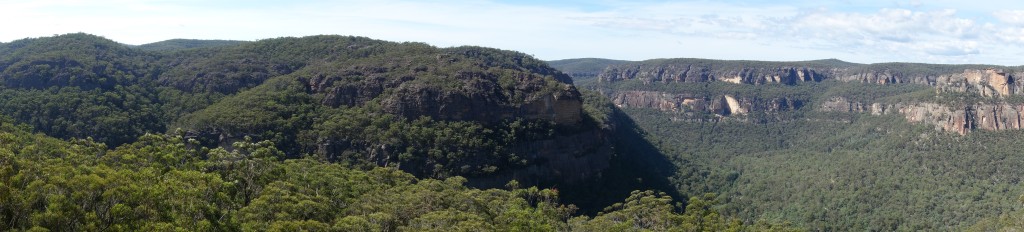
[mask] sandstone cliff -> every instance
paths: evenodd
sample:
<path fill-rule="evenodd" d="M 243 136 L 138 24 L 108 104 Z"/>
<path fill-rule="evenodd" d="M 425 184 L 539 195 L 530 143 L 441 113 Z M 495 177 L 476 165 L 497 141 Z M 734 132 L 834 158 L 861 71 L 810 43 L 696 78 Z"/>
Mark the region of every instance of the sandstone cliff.
<path fill-rule="evenodd" d="M 1022 86 L 1016 82 L 1014 76 L 1021 76 L 1008 74 L 1002 70 L 998 69 L 987 69 L 985 70 L 966 70 L 962 73 L 939 76 L 935 83 L 935 87 L 941 92 L 946 92 L 977 93 L 985 97 L 1003 97 L 1022 93 Z"/>
<path fill-rule="evenodd" d="M 646 82 L 698 82 L 721 81 L 739 84 L 760 84 L 773 83 L 794 84 L 800 82 L 820 81 L 834 75 L 837 69 L 827 69 L 823 70 L 807 67 L 783 67 L 718 69 L 710 65 L 688 64 L 671 64 L 663 66 L 631 65 L 610 66 L 598 76 L 600 82 L 613 82 L 623 80 L 640 80 Z"/>
<path fill-rule="evenodd" d="M 936 87 L 939 92 L 953 92 L 979 94 L 988 97 L 1002 97 L 1024 93 L 1024 83 L 1015 82 L 1017 76 L 1024 76 L 1024 72 L 1015 68 L 986 65 L 940 65 L 893 63 L 862 65 L 834 61 L 778 62 L 738 61 L 717 61 L 697 59 L 671 59 L 624 63 L 609 65 L 598 77 L 599 82 L 606 83 L 635 80 L 645 83 L 695 82 L 720 82 L 759 85 L 773 83 L 793 85 L 803 82 L 820 82 L 826 80 L 879 84 L 918 84 Z"/>
<path fill-rule="evenodd" d="M 827 112 L 842 112 L 869 113 L 875 115 L 881 115 L 890 114 L 901 115 L 910 122 L 932 124 L 937 130 L 948 131 L 965 134 L 975 129 L 989 130 L 991 131 L 1013 129 L 1021 129 L 1022 116 L 1024 111 L 1024 104 L 994 103 L 978 103 L 960 107 L 956 107 L 935 103 L 893 103 L 889 104 L 852 102 L 842 97 L 834 97 L 822 103 L 818 109 Z"/>
<path fill-rule="evenodd" d="M 940 65 L 897 63 L 869 64 L 855 64 L 832 60 L 799 62 L 721 61 L 695 59 L 669 59 L 632 62 L 609 65 L 598 77 L 597 87 L 619 107 L 656 109 L 667 112 L 679 112 L 690 116 L 713 115 L 718 118 L 745 116 L 755 113 L 768 113 L 800 110 L 805 105 L 815 105 L 814 110 L 830 112 L 850 112 L 901 115 L 909 122 L 934 125 L 936 129 L 964 134 L 974 130 L 991 130 L 1020 129 L 1022 106 L 1015 99 L 1024 94 L 1024 82 L 1017 82 L 1017 77 L 1024 76 L 1024 69 L 986 65 Z M 835 97 L 814 97 L 841 83 L 859 83 L 883 86 L 888 85 L 914 85 L 931 87 L 935 93 L 932 97 L 921 93 L 905 98 L 914 100 L 896 103 L 851 101 L 842 95 Z M 877 92 L 869 87 L 861 87 L 858 91 L 845 90 L 840 92 L 860 95 L 858 99 L 874 99 L 901 93 Z M 788 94 L 786 88 L 794 88 L 808 82 L 828 82 L 833 84 L 813 85 L 824 88 L 816 91 Z M 728 84 L 747 85 L 773 85 L 762 88 L 731 88 Z M 761 91 L 765 89 L 776 91 L 771 96 L 737 91 Z M 671 89 L 673 85 L 690 85 L 681 89 Z M 729 83 L 710 85 L 711 82 Z"/>
<path fill-rule="evenodd" d="M 743 115 L 753 112 L 769 112 L 792 111 L 803 107 L 804 102 L 798 99 L 786 98 L 772 98 L 768 99 L 758 98 L 739 98 L 729 95 L 674 94 L 655 91 L 616 91 L 608 94 L 615 105 L 624 108 L 647 108 L 670 112 L 695 113 L 705 113 L 723 116 Z"/>

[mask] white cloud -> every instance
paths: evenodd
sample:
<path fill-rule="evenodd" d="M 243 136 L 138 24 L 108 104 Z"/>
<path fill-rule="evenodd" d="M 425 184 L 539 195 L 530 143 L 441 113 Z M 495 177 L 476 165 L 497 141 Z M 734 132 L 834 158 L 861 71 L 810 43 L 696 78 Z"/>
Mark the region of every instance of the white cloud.
<path fill-rule="evenodd" d="M 1013 25 L 1020 26 L 1024 26 L 1024 10 L 998 10 L 1000 11 L 993 12 L 993 16 L 999 20 L 1006 23 Z"/>
<path fill-rule="evenodd" d="M 839 52 L 841 56 L 866 58 L 865 62 L 906 61 L 947 63 L 991 59 L 983 56 L 1003 54 L 986 54 L 985 51 L 1006 52 L 1021 48 L 999 43 L 1006 41 L 1024 42 L 1024 30 L 1000 28 L 989 23 L 979 23 L 975 19 L 960 16 L 958 11 L 950 9 L 922 10 L 891 8 L 882 8 L 873 12 L 844 12 L 821 8 L 806 8 L 802 9 L 781 7 L 773 8 L 730 6 L 732 7 L 714 6 L 725 11 L 706 11 L 701 6 L 680 4 L 655 6 L 660 9 L 643 8 L 658 13 L 646 18 L 628 18 L 629 15 L 639 15 L 637 11 L 625 10 L 616 12 L 621 17 L 585 18 L 594 25 L 618 29 L 650 31 L 683 37 L 715 39 L 725 38 L 743 40 L 737 42 L 762 44 L 772 47 Z M 761 48 L 752 52 L 774 52 L 785 49 Z M 912 1 L 904 5 L 919 7 L 924 3 Z M 684 12 L 718 12 L 714 14 L 693 14 Z M 807 57 L 813 59 L 823 57 Z"/>
<path fill-rule="evenodd" d="M 927 54 L 938 56 L 962 56 L 979 54 L 978 41 L 986 32 L 985 28 L 972 20 L 956 17 L 956 11 L 950 10 L 923 12 L 901 9 L 882 9 L 877 12 L 869 14 L 859 13 L 845 13 L 822 10 L 801 14 L 779 21 L 780 27 L 788 27 L 791 35 L 799 34 L 822 40 L 831 41 L 836 48 L 849 48 L 885 54 L 895 53 L 909 56 Z"/>

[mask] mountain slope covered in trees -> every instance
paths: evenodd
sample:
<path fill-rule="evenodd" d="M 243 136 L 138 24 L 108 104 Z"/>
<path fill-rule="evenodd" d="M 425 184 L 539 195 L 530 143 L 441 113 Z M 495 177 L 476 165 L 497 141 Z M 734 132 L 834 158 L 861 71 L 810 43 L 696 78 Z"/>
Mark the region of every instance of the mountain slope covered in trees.
<path fill-rule="evenodd" d="M 0 43 L 0 163 L 0 228 L 22 230 L 275 230 L 402 231 L 447 230 L 590 231 L 609 228 L 667 230 L 786 229 L 772 223 L 743 223 L 719 214 L 711 197 L 683 198 L 674 192 L 664 193 L 636 177 L 659 176 L 617 162 L 629 158 L 614 137 L 633 128 L 620 125 L 607 99 L 575 88 L 570 77 L 523 53 L 478 47 L 439 48 L 420 43 L 397 43 L 349 36 L 321 36 L 270 39 L 239 43 L 220 41 L 169 41 L 148 46 L 131 46 L 82 33 Z M 601 176 L 605 170 L 640 170 L 623 176 Z M 587 183 L 627 183 L 623 187 Z M 587 192 L 592 186 L 603 192 Z"/>
<path fill-rule="evenodd" d="M 521 53 L 476 47 L 438 48 L 418 43 L 395 43 L 356 37 L 328 36 L 271 39 L 229 46 L 157 52 L 149 52 L 87 34 L 71 34 L 62 36 L 14 41 L 4 46 L 0 66 L 3 70 L 0 109 L 6 114 L 45 133 L 62 138 L 88 138 L 112 146 L 128 143 L 144 133 L 159 133 L 181 129 L 208 146 L 227 146 L 247 136 L 260 140 L 271 140 L 291 158 L 313 153 L 334 161 L 373 165 L 397 165 L 420 176 L 438 176 L 484 174 L 534 164 L 540 146 L 528 146 L 532 142 L 583 134 L 599 137 L 603 133 L 595 120 L 584 121 L 581 98 L 568 77 Z M 597 148 L 605 142 L 598 140 L 586 148 Z"/>
<path fill-rule="evenodd" d="M 62 140 L 31 132 L 29 127 L 0 116 L 0 198 L 0 228 L 18 230 L 97 231 L 185 230 L 190 231 L 448 231 L 589 231 L 610 229 L 627 230 L 779 230 L 779 226 L 764 223 L 746 226 L 723 217 L 712 208 L 713 198 L 692 198 L 684 214 L 669 197 L 651 191 L 636 191 L 621 203 L 594 217 L 574 216 L 575 206 L 560 204 L 557 190 L 523 187 L 513 182 L 504 189 L 475 189 L 465 187 L 466 178 L 420 179 L 393 168 L 356 169 L 311 158 L 289 159 L 270 142 L 238 141 L 231 151 L 221 148 L 208 149 L 180 135 L 148 134 L 115 149 L 107 149 L 105 145 L 82 139 Z"/>
<path fill-rule="evenodd" d="M 139 45 L 137 47 L 143 50 L 154 51 L 163 51 L 178 50 L 198 48 L 205 48 L 236 45 L 246 43 L 246 41 L 226 40 L 207 40 L 185 39 L 172 39 L 163 41 Z"/>

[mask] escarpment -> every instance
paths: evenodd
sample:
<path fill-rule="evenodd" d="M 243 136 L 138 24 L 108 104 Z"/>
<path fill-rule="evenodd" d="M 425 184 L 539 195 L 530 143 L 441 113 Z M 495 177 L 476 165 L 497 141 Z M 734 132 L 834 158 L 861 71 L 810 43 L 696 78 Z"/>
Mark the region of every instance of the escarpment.
<path fill-rule="evenodd" d="M 983 70 L 966 70 L 962 73 L 939 76 L 935 85 L 939 92 L 947 92 L 976 93 L 984 97 L 1003 97 L 1020 94 L 1024 85 L 1015 81 L 1015 76 L 1021 76 L 1022 73 L 1010 74 L 1000 69 L 987 69 Z"/>
<path fill-rule="evenodd" d="M 718 119 L 760 117 L 806 111 L 861 113 L 875 115 L 900 115 L 909 122 L 933 125 L 937 130 L 965 134 L 975 130 L 996 130 L 1019 129 L 1023 105 L 1018 99 L 1024 92 L 1024 83 L 1017 81 L 1024 73 L 1019 67 L 1006 67 L 987 65 L 942 65 L 895 63 L 871 64 L 857 64 L 831 60 L 795 62 L 723 61 L 696 59 L 663 59 L 635 62 L 627 62 L 608 65 L 589 88 L 599 89 L 619 107 L 653 109 L 665 112 L 673 112 L 694 118 L 713 116 Z"/>
<path fill-rule="evenodd" d="M 819 82 L 829 80 L 854 83 L 887 84 L 913 84 L 933 86 L 942 91 L 965 92 L 977 93 L 986 96 L 1004 96 L 1020 94 L 1024 88 L 1024 84 L 1015 81 L 1015 77 L 1024 75 L 1024 71 L 1016 68 L 987 65 L 941 65 L 896 63 L 874 64 L 856 64 L 830 60 L 795 62 L 735 61 L 721 61 L 697 59 L 668 59 L 636 62 L 628 62 L 609 65 L 597 77 L 600 82 L 609 83 L 632 80 L 636 80 L 646 83 L 714 82 L 760 85 L 778 83 L 790 85 L 806 82 Z"/>
<path fill-rule="evenodd" d="M 817 69 L 810 67 L 783 67 L 751 68 L 747 67 L 725 68 L 717 68 L 711 65 L 691 64 L 671 64 L 662 66 L 640 65 L 630 65 L 610 66 L 596 77 L 602 82 L 612 82 L 624 80 L 640 80 L 646 82 L 697 82 L 720 81 L 738 84 L 756 84 L 779 83 L 790 85 L 800 82 L 815 82 L 823 80 L 832 75 L 839 70 L 833 69 Z"/>
<path fill-rule="evenodd" d="M 738 97 L 724 94 L 720 95 L 708 95 L 684 93 L 676 94 L 654 91 L 618 91 L 608 94 L 610 98 L 616 106 L 626 108 L 644 108 L 655 109 L 668 112 L 675 112 L 705 114 L 711 114 L 719 116 L 745 115 L 751 112 L 777 112 L 798 110 L 805 105 L 803 100 L 792 98 L 784 98 Z"/>
<path fill-rule="evenodd" d="M 922 123 L 934 126 L 936 130 L 955 132 L 961 134 L 965 134 L 977 129 L 992 131 L 1021 129 L 1021 123 L 1024 118 L 1024 104 L 998 103 L 978 103 L 957 107 L 936 103 L 923 102 L 919 103 L 869 103 L 853 102 L 841 97 L 834 97 L 822 103 L 818 109 L 819 111 L 830 112 L 869 113 L 873 115 L 900 115 L 910 122 Z"/>

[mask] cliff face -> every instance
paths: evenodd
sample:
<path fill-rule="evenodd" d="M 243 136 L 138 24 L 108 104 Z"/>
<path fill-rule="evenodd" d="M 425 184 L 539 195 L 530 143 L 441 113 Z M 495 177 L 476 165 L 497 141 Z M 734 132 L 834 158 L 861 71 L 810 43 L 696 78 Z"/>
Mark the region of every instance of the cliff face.
<path fill-rule="evenodd" d="M 1004 97 L 1021 93 L 1022 86 L 1015 81 L 1013 77 L 1018 75 L 1011 75 L 999 69 L 988 69 L 984 70 L 965 70 L 963 73 L 940 76 L 936 81 L 935 87 L 941 92 L 946 92 L 977 93 L 985 97 Z"/>
<path fill-rule="evenodd" d="M 937 130 L 954 132 L 964 134 L 976 129 L 994 131 L 1012 129 L 1021 129 L 1022 116 L 1024 111 L 1024 104 L 992 103 L 979 103 L 958 108 L 936 103 L 898 103 L 892 104 L 851 102 L 841 97 L 835 97 L 822 103 L 818 110 L 829 112 L 840 112 L 869 113 L 875 115 L 893 114 L 902 115 L 907 121 L 933 125 Z"/>
<path fill-rule="evenodd" d="M 838 70 L 818 70 L 813 68 L 803 67 L 742 68 L 718 69 L 711 66 L 688 64 L 672 64 L 663 66 L 656 66 L 634 65 L 611 66 L 598 76 L 600 82 L 612 82 L 624 80 L 638 80 L 646 82 L 697 82 L 720 81 L 741 84 L 756 84 L 779 83 L 790 85 L 800 82 L 817 82 L 832 76 Z"/>
<path fill-rule="evenodd" d="M 839 81 L 848 82 L 873 83 L 876 84 L 893 84 L 904 83 L 917 84 L 934 85 L 937 77 L 932 75 L 915 75 L 903 74 L 899 72 L 888 69 L 884 69 L 880 70 L 873 70 L 849 72 L 839 75 L 833 77 Z"/>
<path fill-rule="evenodd" d="M 668 112 L 685 112 L 707 113 L 722 116 L 743 115 L 753 112 L 770 112 L 791 111 L 799 109 L 804 106 L 804 102 L 798 99 L 788 98 L 772 98 L 768 99 L 758 98 L 739 98 L 729 95 L 720 95 L 676 94 L 654 91 L 617 91 L 609 94 L 612 101 L 616 106 L 624 108 L 644 108 L 655 109 Z"/>
<path fill-rule="evenodd" d="M 242 55 L 211 55 L 191 65 L 246 63 L 244 58 L 254 53 L 272 61 L 291 61 L 293 57 L 283 55 L 300 54 L 304 62 L 295 69 L 260 82 L 255 86 L 225 97 L 177 122 L 188 133 L 207 145 L 230 148 L 233 142 L 249 137 L 256 141 L 269 140 L 292 157 L 312 153 L 327 160 L 363 165 L 375 165 L 396 167 L 421 177 L 473 176 L 479 178 L 514 178 L 526 183 L 573 181 L 598 173 L 608 166 L 609 154 L 600 152 L 610 149 L 605 129 L 584 118 L 582 97 L 569 76 L 525 54 L 480 47 L 439 48 L 417 43 L 396 43 L 357 38 L 329 37 L 320 39 L 283 38 L 213 51 L 237 52 Z M 277 54 L 258 49 L 269 46 L 290 52 Z M 174 77 L 191 77 L 187 72 Z"/>
<path fill-rule="evenodd" d="M 526 159 L 526 165 L 519 167 L 500 167 L 498 172 L 485 175 L 476 175 L 470 184 L 481 187 L 501 187 L 510 180 L 533 184 L 544 183 L 572 183 L 595 175 L 608 167 L 611 154 L 611 146 L 606 136 L 609 132 L 583 122 L 582 97 L 566 75 L 552 71 L 549 75 L 542 75 L 543 71 L 517 73 L 513 83 L 504 83 L 500 73 L 466 70 L 456 71 L 453 76 L 430 79 L 440 70 L 448 69 L 446 61 L 442 60 L 440 67 L 419 69 L 403 67 L 352 67 L 303 79 L 312 94 L 322 95 L 321 104 L 332 107 L 358 107 L 374 101 L 378 102 L 383 112 L 412 120 L 425 117 L 441 121 L 466 121 L 480 123 L 486 127 L 491 127 L 515 120 L 532 120 L 552 122 L 554 126 L 575 129 L 549 137 L 534 139 L 523 139 L 507 145 L 507 152 Z M 402 151 L 386 146 L 367 146 L 360 148 L 376 163 L 383 166 L 396 165 L 410 172 L 419 173 L 426 168 L 394 163 L 394 158 L 400 156 Z M 319 154 L 338 154 L 354 149 L 350 147 L 322 145 L 317 145 Z M 348 78 L 359 75 L 360 79 Z M 456 59 L 449 55 L 445 59 Z"/>
<path fill-rule="evenodd" d="M 934 125 L 937 130 L 966 134 L 973 130 L 993 130 L 1020 129 L 1022 106 L 1011 100 L 1024 93 L 1024 83 L 1016 81 L 1017 77 L 1024 76 L 1024 71 L 1018 68 L 980 65 L 940 65 L 893 63 L 862 65 L 828 60 L 800 62 L 720 61 L 694 59 L 671 59 L 624 63 L 610 65 L 599 75 L 597 84 L 605 95 L 610 97 L 618 107 L 655 109 L 668 112 L 680 112 L 692 116 L 711 114 L 720 119 L 747 116 L 754 112 L 773 113 L 799 110 L 805 105 L 814 105 L 813 110 L 832 112 L 854 112 L 878 115 L 888 114 L 901 115 L 909 122 Z M 916 99 L 898 103 L 864 102 L 850 101 L 842 95 L 835 97 L 816 97 L 832 88 L 846 88 L 837 83 L 857 83 L 883 86 L 894 85 L 914 85 L 932 87 L 935 94 L 931 97 L 919 92 L 904 99 Z M 873 87 L 860 87 L 858 91 L 840 90 L 852 94 L 859 94 L 859 99 L 876 99 L 908 93 L 874 92 Z M 822 83 L 832 81 L 818 86 L 824 89 L 787 94 L 787 91 L 808 82 Z M 667 92 L 663 83 L 673 83 L 703 90 L 693 91 L 682 89 Z M 732 88 L 729 84 L 744 85 L 772 85 L 754 88 Z M 758 92 L 768 90 L 776 91 L 769 97 Z M 639 82 L 643 84 L 621 85 L 617 82 Z M 736 94 L 737 89 L 757 92 Z M 616 86 L 628 86 L 622 90 Z M 707 82 L 722 82 L 713 85 Z"/>
<path fill-rule="evenodd" d="M 987 97 L 1016 95 L 1024 92 L 1024 83 L 1015 82 L 1015 77 L 1024 75 L 1022 71 L 1009 71 L 993 66 L 974 65 L 940 66 L 920 64 L 832 65 L 810 62 L 766 62 L 744 61 L 716 61 L 683 59 L 626 63 L 609 65 L 603 72 L 597 75 L 599 82 L 606 83 L 634 80 L 646 83 L 693 82 L 721 82 L 758 85 L 774 83 L 793 85 L 804 82 L 818 82 L 826 80 L 878 84 L 916 84 L 936 87 L 941 92 L 955 92 L 980 94 Z"/>
<path fill-rule="evenodd" d="M 346 106 L 350 107 L 359 106 L 376 99 L 380 101 L 381 106 L 385 112 L 413 119 L 425 116 L 440 120 L 485 122 L 491 124 L 518 118 L 548 120 L 560 125 L 574 125 L 582 121 L 581 101 L 580 94 L 572 84 L 572 80 L 565 74 L 550 69 L 526 70 L 515 70 L 510 74 L 489 70 L 472 70 L 448 60 L 461 60 L 452 55 L 438 56 L 438 67 L 408 67 L 400 63 L 413 61 L 394 61 L 388 64 L 348 66 L 343 69 L 310 75 L 303 81 L 308 83 L 310 92 L 324 95 L 320 103 L 332 107 Z M 481 69 L 490 67 L 481 64 Z"/>

